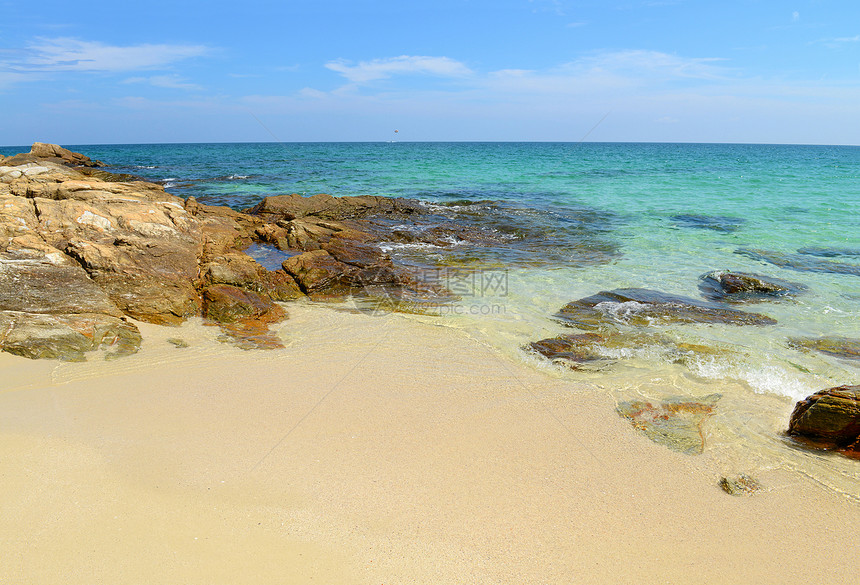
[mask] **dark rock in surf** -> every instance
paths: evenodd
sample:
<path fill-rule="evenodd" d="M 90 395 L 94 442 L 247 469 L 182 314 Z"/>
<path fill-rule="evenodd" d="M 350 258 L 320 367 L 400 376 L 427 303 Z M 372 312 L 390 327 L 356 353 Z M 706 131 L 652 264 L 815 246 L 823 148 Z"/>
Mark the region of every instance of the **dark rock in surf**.
<path fill-rule="evenodd" d="M 717 304 L 704 302 L 689 298 L 647 289 L 620 289 L 611 291 L 606 291 L 566 304 L 555 317 L 564 324 L 569 326 L 587 330 L 596 330 L 616 327 L 620 325 L 645 326 L 703 323 L 738 325 L 773 325 L 777 321 L 764 315 L 727 308 Z"/>

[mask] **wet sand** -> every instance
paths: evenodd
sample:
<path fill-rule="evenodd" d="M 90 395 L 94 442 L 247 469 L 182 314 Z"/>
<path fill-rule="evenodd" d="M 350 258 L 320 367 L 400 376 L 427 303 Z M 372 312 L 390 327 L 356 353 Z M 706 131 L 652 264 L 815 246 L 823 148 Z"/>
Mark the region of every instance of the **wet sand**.
<path fill-rule="evenodd" d="M 547 375 L 507 357 L 461 331 L 398 315 L 372 316 L 298 306 L 280 329 L 288 347 L 270 352 L 245 352 L 213 341 L 218 332 L 195 324 L 173 329 L 141 325 L 145 341 L 140 354 L 119 360 L 68 364 L 36 362 L 0 353 L 0 583 L 251 584 L 259 583 L 428 584 L 469 583 L 852 583 L 858 581 L 853 543 L 860 531 L 860 504 L 797 473 L 773 468 L 757 476 L 766 489 L 749 497 L 730 497 L 717 486 L 725 464 L 708 454 L 688 457 L 651 442 L 614 413 L 615 402 L 605 390 Z M 165 340 L 182 336 L 191 346 L 180 350 Z"/>

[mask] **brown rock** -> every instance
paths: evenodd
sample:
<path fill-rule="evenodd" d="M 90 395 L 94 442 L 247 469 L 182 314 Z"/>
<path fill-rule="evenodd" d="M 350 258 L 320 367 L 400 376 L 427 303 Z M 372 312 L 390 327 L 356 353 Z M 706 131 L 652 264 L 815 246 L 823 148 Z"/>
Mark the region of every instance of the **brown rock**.
<path fill-rule="evenodd" d="M 340 291 L 345 293 L 343 282 L 343 276 L 354 268 L 338 261 L 325 250 L 319 249 L 306 252 L 288 259 L 283 264 L 283 269 L 294 278 L 304 292 L 308 294 L 325 291 Z"/>
<path fill-rule="evenodd" d="M 860 458 L 860 385 L 847 385 L 819 391 L 796 404 L 789 421 L 788 435 L 802 440 L 811 446 L 824 449 L 837 449 Z"/>
<path fill-rule="evenodd" d="M 271 222 L 279 220 L 292 220 L 308 216 L 334 220 L 355 219 L 376 215 L 397 216 L 404 217 L 423 213 L 424 209 L 421 204 L 414 200 L 376 196 L 358 196 L 336 197 L 326 194 L 319 194 L 308 197 L 294 194 L 268 197 L 256 206 L 244 211 L 249 214 L 257 215 Z"/>
<path fill-rule="evenodd" d="M 259 294 L 232 286 L 219 284 L 210 286 L 203 292 L 203 300 L 204 316 L 212 320 L 222 323 L 233 323 L 247 318 L 251 318 L 262 323 L 274 323 L 286 318 L 286 312 L 269 298 Z"/>
<path fill-rule="evenodd" d="M 221 340 L 245 349 L 271 349 L 284 347 L 277 335 L 269 330 L 269 325 L 287 318 L 286 311 L 266 297 L 253 292 L 227 285 L 213 285 L 204 290 L 204 313 L 206 317 L 220 323 L 224 334 Z"/>
<path fill-rule="evenodd" d="M 31 148 L 30 154 L 40 159 L 47 160 L 55 160 L 71 166 L 80 166 L 91 167 L 104 166 L 100 161 L 93 161 L 88 157 L 80 153 L 74 152 L 54 144 L 35 142 Z"/>
<path fill-rule="evenodd" d="M 553 361 L 563 362 L 573 368 L 578 368 L 580 364 L 591 362 L 604 362 L 608 359 L 599 353 L 599 345 L 606 340 L 604 336 L 593 333 L 563 335 L 530 343 L 528 348 L 544 356 Z"/>

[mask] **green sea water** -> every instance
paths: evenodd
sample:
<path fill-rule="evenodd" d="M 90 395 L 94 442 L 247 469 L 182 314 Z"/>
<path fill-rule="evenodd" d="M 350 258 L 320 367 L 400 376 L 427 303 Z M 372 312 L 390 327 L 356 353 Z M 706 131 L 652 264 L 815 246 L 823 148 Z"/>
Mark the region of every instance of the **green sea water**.
<path fill-rule="evenodd" d="M 753 445 L 745 460 L 749 466 L 777 464 L 800 469 L 845 492 L 860 494 L 857 469 L 824 455 L 795 454 L 780 436 L 794 401 L 825 387 L 860 383 L 860 362 L 791 348 L 789 338 L 833 336 L 860 338 L 860 148 L 841 146 L 599 143 L 301 143 L 115 145 L 73 145 L 69 147 L 128 172 L 163 183 L 169 193 L 244 210 L 270 194 L 384 195 L 420 199 L 439 212 L 441 220 L 474 221 L 499 234 L 499 244 L 481 250 L 459 241 L 444 249 L 390 243 L 385 250 L 405 261 L 421 258 L 460 267 L 461 300 L 439 307 L 434 315 L 416 317 L 467 330 L 500 352 L 553 375 L 606 388 L 618 398 L 723 395 L 718 415 L 711 424 L 713 450 L 725 450 L 725 461 L 735 461 L 742 445 Z M 778 321 L 773 326 L 687 325 L 659 328 L 677 342 L 709 347 L 714 351 L 680 360 L 656 344 L 606 350 L 607 362 L 599 367 L 571 370 L 555 366 L 523 349 L 530 341 L 572 332 L 552 317 L 565 303 L 609 289 L 646 288 L 701 300 L 700 276 L 714 270 L 741 271 L 798 283 L 806 291 L 792 299 L 745 305 L 740 309 L 762 313 Z M 464 274 L 493 284 L 483 287 L 461 281 Z M 26 151 L 27 147 L 0 149 L 3 155 Z"/>

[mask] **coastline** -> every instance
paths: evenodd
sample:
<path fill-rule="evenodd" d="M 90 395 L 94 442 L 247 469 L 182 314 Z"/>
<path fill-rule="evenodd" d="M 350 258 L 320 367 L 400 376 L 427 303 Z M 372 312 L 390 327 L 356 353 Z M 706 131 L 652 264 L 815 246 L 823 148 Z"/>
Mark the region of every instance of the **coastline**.
<path fill-rule="evenodd" d="M 8 382 L 0 396 L 0 458 L 4 480 L 0 508 L 1 582 L 235 583 L 310 582 L 343 583 L 665 583 L 760 583 L 849 582 L 857 576 L 853 557 L 836 547 L 848 535 L 860 532 L 860 506 L 800 474 L 779 469 L 765 470 L 757 477 L 766 488 L 750 497 L 731 497 L 718 488 L 721 462 L 710 453 L 688 457 L 651 442 L 615 413 L 613 396 L 593 385 L 553 377 L 510 359 L 463 331 L 396 314 L 372 316 L 305 304 L 290 304 L 291 318 L 278 326 L 285 348 L 250 353 L 215 341 L 212 329 L 193 322 L 176 329 L 138 323 L 144 337 L 140 353 L 119 360 L 56 364 L 0 354 L 0 371 Z M 189 348 L 177 349 L 165 341 L 174 336 L 189 340 Z"/>

